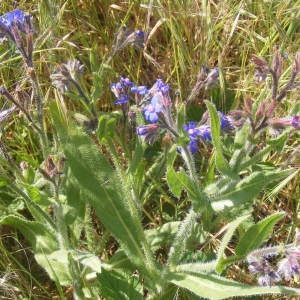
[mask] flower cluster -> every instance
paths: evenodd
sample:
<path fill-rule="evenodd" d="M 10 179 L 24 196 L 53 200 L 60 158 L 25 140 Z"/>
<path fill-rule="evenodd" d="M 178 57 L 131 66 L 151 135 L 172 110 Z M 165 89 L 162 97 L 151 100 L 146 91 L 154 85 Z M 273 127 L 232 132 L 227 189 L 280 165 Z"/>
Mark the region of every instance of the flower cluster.
<path fill-rule="evenodd" d="M 138 30 L 134 31 L 131 30 L 125 26 L 124 26 L 117 32 L 116 36 L 115 41 L 112 47 L 113 53 L 114 56 L 115 54 L 129 45 L 132 45 L 137 48 L 143 48 L 147 35 L 142 30 Z"/>
<path fill-rule="evenodd" d="M 9 12 L 4 15 L 0 17 L 0 38 L 6 37 L 10 39 L 16 46 L 25 60 L 26 64 L 30 67 L 32 66 L 33 38 L 32 36 L 33 34 L 33 30 L 31 21 L 31 17 L 29 14 L 25 14 L 22 10 L 18 10 L 18 9 L 11 12 Z"/>
<path fill-rule="evenodd" d="M 282 280 L 283 279 L 287 281 L 295 280 L 297 281 L 300 277 L 300 253 L 299 240 L 300 232 L 298 231 L 295 236 L 295 241 L 291 244 L 285 245 L 284 258 L 280 259 L 277 263 L 276 268 L 271 266 L 267 259 L 267 258 L 276 256 L 277 255 L 282 255 L 283 250 L 281 246 L 277 246 L 264 248 L 256 250 L 249 254 L 247 259 L 249 264 L 248 268 L 251 273 L 258 275 L 257 279 L 259 284 L 263 286 L 269 286 Z"/>
<path fill-rule="evenodd" d="M 279 282 L 281 279 L 279 273 L 273 270 L 273 269 L 270 265 L 266 259 L 262 258 L 258 260 L 254 260 L 249 262 L 249 266 L 248 268 L 250 272 L 254 274 L 258 274 L 258 281 L 259 285 L 264 286 L 270 286 L 275 283 Z"/>
<path fill-rule="evenodd" d="M 156 138 L 158 133 L 158 128 L 165 128 L 172 132 L 174 136 L 178 135 L 171 115 L 171 102 L 169 94 L 169 85 L 165 83 L 162 79 L 158 79 L 151 88 L 146 93 L 139 94 L 146 96 L 146 100 L 148 99 L 151 101 L 143 107 L 143 111 L 144 115 L 146 121 L 150 122 L 151 124 L 144 126 L 137 127 L 137 134 L 143 136 L 144 140 L 146 141 L 150 140 L 153 141 L 155 140 L 153 134 L 154 133 L 153 128 L 155 128 Z M 143 91 L 143 86 L 141 87 L 137 87 L 135 88 Z M 148 130 L 140 130 L 145 128 Z"/>
<path fill-rule="evenodd" d="M 122 105 L 122 110 L 126 106 L 127 110 L 131 92 L 135 95 L 135 103 L 139 106 L 143 106 L 142 109 L 145 120 L 151 124 L 149 124 L 137 127 L 136 131 L 137 135 L 142 136 L 143 140 L 152 144 L 158 136 L 160 128 L 169 131 L 174 138 L 179 137 L 179 132 L 176 123 L 172 117 L 171 108 L 171 99 L 169 94 L 170 88 L 162 79 L 157 79 L 153 86 L 149 90 L 145 85 L 137 86 L 127 78 L 121 77 L 119 82 L 111 84 L 111 89 L 117 99 L 114 103 Z M 189 150 L 193 153 L 198 152 L 198 141 L 211 141 L 211 128 L 209 122 L 208 116 L 204 124 L 198 125 L 194 122 L 190 122 L 182 128 L 187 132 L 190 139 L 188 146 Z M 231 132 L 235 127 L 235 119 L 231 116 L 218 112 L 220 120 L 220 125 L 223 132 Z M 205 76 L 206 80 L 211 84 L 217 80 L 219 69 L 215 68 Z"/>
<path fill-rule="evenodd" d="M 183 129 L 188 133 L 189 137 L 189 142 L 188 146 L 190 151 L 194 153 L 198 152 L 198 141 L 211 141 L 211 128 L 209 124 L 208 125 L 209 120 L 207 119 L 205 123 L 207 124 L 205 124 L 197 126 L 198 125 L 194 122 L 190 122 L 186 125 L 183 125 Z M 230 116 L 227 116 L 220 112 L 218 112 L 220 120 L 220 124 L 221 128 L 224 132 L 229 132 L 233 130 L 234 129 L 233 122 Z"/>
<path fill-rule="evenodd" d="M 131 89 L 132 86 L 133 88 L 133 82 L 130 81 L 129 78 L 125 78 L 121 77 L 119 82 L 111 84 L 111 90 L 114 94 L 116 96 L 117 100 L 114 101 L 115 104 L 119 104 L 123 105 L 128 103 L 129 99 L 129 93 Z"/>
<path fill-rule="evenodd" d="M 64 93 L 68 91 L 72 85 L 75 85 L 79 76 L 83 74 L 84 65 L 83 65 L 77 60 L 68 60 L 67 64 L 63 64 L 59 65 L 56 69 L 56 72 L 50 75 L 50 79 L 51 79 L 53 85 L 62 92 Z"/>
<path fill-rule="evenodd" d="M 186 125 L 183 125 L 183 129 L 188 133 L 189 137 L 190 140 L 188 145 L 189 149 L 192 153 L 194 153 L 198 152 L 198 139 L 200 139 L 203 141 L 211 141 L 211 129 L 209 125 L 203 125 L 196 127 L 196 123 L 194 122 L 190 122 Z"/>

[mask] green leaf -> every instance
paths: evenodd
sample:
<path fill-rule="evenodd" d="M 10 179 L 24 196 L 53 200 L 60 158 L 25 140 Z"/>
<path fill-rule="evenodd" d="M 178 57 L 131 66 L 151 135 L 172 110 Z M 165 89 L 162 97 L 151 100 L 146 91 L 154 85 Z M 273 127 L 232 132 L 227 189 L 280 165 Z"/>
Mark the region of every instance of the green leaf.
<path fill-rule="evenodd" d="M 68 265 L 69 261 L 69 254 L 71 254 L 72 258 L 83 266 L 94 272 L 100 273 L 102 268 L 102 264 L 99 258 L 95 255 L 91 253 L 86 251 L 72 250 L 61 249 L 50 253 L 52 254 L 48 256 L 48 259 L 53 260 L 60 262 L 66 266 Z"/>
<path fill-rule="evenodd" d="M 268 146 L 267 146 L 258 152 L 253 156 L 243 161 L 237 168 L 238 171 L 243 170 L 256 164 L 259 162 L 268 154 L 273 150 L 278 151 L 282 151 L 283 148 L 285 144 L 287 138 L 287 134 L 282 134 L 275 139 L 268 141 Z"/>
<path fill-rule="evenodd" d="M 49 227 L 39 222 L 33 221 L 29 221 L 23 218 L 11 215 L 0 219 L 0 224 L 4 224 L 9 225 L 19 230 L 26 238 L 31 244 L 35 252 L 42 251 L 46 254 L 50 253 L 57 249 L 58 246 L 55 234 L 52 230 L 49 230 Z"/>
<path fill-rule="evenodd" d="M 108 140 L 114 137 L 116 133 L 117 117 L 117 115 L 115 114 L 111 114 L 109 115 L 103 115 L 99 117 L 98 123 L 97 134 L 100 142 L 104 143 Z"/>
<path fill-rule="evenodd" d="M 180 197 L 183 187 L 179 178 L 178 179 L 178 174 L 174 169 L 173 165 L 175 160 L 177 156 L 177 152 L 176 147 L 177 146 L 172 147 L 168 154 L 167 159 L 167 168 L 166 177 L 168 185 L 172 193 L 178 198 Z"/>
<path fill-rule="evenodd" d="M 209 205 L 207 202 L 206 196 L 200 188 L 199 184 L 191 179 L 186 172 L 182 169 L 179 171 L 175 171 L 173 165 L 177 156 L 177 150 L 176 145 L 169 151 L 167 158 L 167 171 L 166 175 L 168 184 L 171 191 L 178 199 L 181 194 L 182 189 L 185 189 L 193 203 L 195 210 L 201 209 L 200 210 Z"/>
<path fill-rule="evenodd" d="M 154 229 L 150 229 L 145 231 L 145 234 L 148 241 L 152 250 L 154 251 L 172 242 L 175 236 L 178 231 L 179 226 L 181 222 L 168 222 Z"/>
<path fill-rule="evenodd" d="M 282 151 L 288 138 L 288 135 L 285 133 L 284 133 L 273 139 L 268 140 L 267 142 L 275 151 L 280 152 Z"/>
<path fill-rule="evenodd" d="M 220 136 L 220 120 L 216 109 L 214 105 L 209 101 L 205 101 L 205 103 L 209 111 L 210 117 L 210 122 L 212 138 L 212 142 L 215 148 L 216 153 L 215 156 L 215 161 L 217 169 L 223 174 L 233 178 L 237 176 L 232 172 L 232 171 L 226 159 L 224 158 L 222 148 Z"/>
<path fill-rule="evenodd" d="M 289 175 L 290 170 L 283 170 L 285 171 L 269 172 L 255 172 L 239 181 L 233 181 L 229 183 L 219 190 L 219 194 L 216 194 L 214 197 L 210 196 L 212 206 L 215 211 L 220 211 L 228 207 L 232 207 L 240 205 L 249 205 L 249 202 L 254 200 L 254 199 L 263 188 L 273 181 L 280 180 L 285 177 Z"/>
<path fill-rule="evenodd" d="M 120 180 L 115 170 L 105 157 L 99 150 L 95 143 L 83 132 L 71 123 L 66 126 L 64 119 L 60 116 L 56 107 L 52 105 L 51 110 L 54 125 L 56 129 L 61 142 L 68 165 L 71 171 L 70 174 L 77 182 L 85 198 L 94 209 L 104 226 L 112 233 L 133 263 L 140 266 L 142 270 L 146 271 L 145 262 L 145 257 L 142 248 L 141 243 L 145 238 L 141 222 L 133 215 L 127 200 L 130 195 L 124 195 L 124 191 L 120 185 Z M 103 119 L 103 122 L 107 120 Z"/>
<path fill-rule="evenodd" d="M 101 292 L 101 296 L 105 297 L 105 299 L 110 300 L 143 300 L 144 298 L 141 292 L 142 288 L 135 278 L 132 276 L 125 277 L 125 275 L 115 271 L 107 271 L 103 270 L 102 274 L 98 274 L 97 278 L 100 284 Z"/>
<path fill-rule="evenodd" d="M 222 239 L 222 241 L 219 247 L 219 249 L 217 255 L 217 260 L 216 271 L 219 273 L 221 273 L 224 269 L 225 266 L 222 263 L 223 258 L 225 250 L 233 235 L 237 227 L 251 215 L 247 215 L 238 218 L 234 221 L 230 222 L 226 227 L 227 227 L 227 229 L 226 233 Z"/>
<path fill-rule="evenodd" d="M 178 231 L 179 226 L 181 222 L 168 222 L 158 227 L 153 229 L 145 230 L 145 235 L 149 245 L 150 245 L 152 251 L 155 251 L 172 243 L 175 236 Z M 120 249 L 115 253 L 109 261 L 109 263 L 114 269 L 116 268 L 125 269 L 133 271 L 136 269 L 130 262 L 128 258 L 122 249 Z"/>
<path fill-rule="evenodd" d="M 121 194 L 121 190 L 118 186 L 119 181 L 114 171 L 89 138 L 83 135 L 71 135 L 69 143 L 64 146 L 67 159 L 73 174 L 82 188 L 87 191 L 90 196 L 86 199 L 95 209 L 97 214 L 107 229 L 109 229 L 112 233 L 119 241 L 130 256 L 139 261 L 140 265 L 143 261 L 143 253 L 141 249 L 140 242 L 141 235 L 139 232 L 140 224 L 136 224 L 133 219 L 128 208 L 123 201 L 125 197 Z"/>
<path fill-rule="evenodd" d="M 247 231 L 243 236 L 236 247 L 235 251 L 237 255 L 243 256 L 246 255 L 253 250 L 254 250 L 260 247 L 265 241 L 269 235 L 272 231 L 275 224 L 284 216 L 284 212 L 280 212 L 275 214 L 274 214 L 262 220 L 256 224 L 250 227 Z"/>
<path fill-rule="evenodd" d="M 202 298 L 215 299 L 213 300 L 224 299 L 234 297 L 244 297 L 256 295 L 262 296 L 275 294 L 282 295 L 300 295 L 300 289 L 292 288 L 281 286 L 267 287 L 251 286 L 240 283 L 235 281 L 229 280 L 219 276 L 204 273 L 204 274 L 196 273 L 198 274 L 176 273 L 170 273 L 167 279 L 172 283 L 181 288 L 187 289 Z"/>
<path fill-rule="evenodd" d="M 56 239 L 56 235 L 45 225 L 41 223 L 34 221 L 29 221 L 25 219 L 15 216 L 8 216 L 0 219 L 0 224 L 4 224 L 9 225 L 19 230 L 25 237 L 30 243 L 33 249 L 34 255 L 37 262 L 46 270 L 52 280 L 58 281 L 62 285 L 70 285 L 72 281 L 68 268 L 66 263 L 51 258 L 51 255 L 57 251 L 58 251 L 58 243 Z"/>
<path fill-rule="evenodd" d="M 140 139 L 136 139 L 135 150 L 134 148 L 133 156 L 131 159 L 130 164 L 128 169 L 128 173 L 130 174 L 134 174 L 139 170 L 140 166 L 143 162 L 144 149 Z"/>
<path fill-rule="evenodd" d="M 234 145 L 235 149 L 240 149 L 244 147 L 248 139 L 249 135 L 250 131 L 251 133 L 251 128 L 250 123 L 249 121 L 245 121 L 241 129 L 237 131 L 237 132 L 234 139 Z"/>

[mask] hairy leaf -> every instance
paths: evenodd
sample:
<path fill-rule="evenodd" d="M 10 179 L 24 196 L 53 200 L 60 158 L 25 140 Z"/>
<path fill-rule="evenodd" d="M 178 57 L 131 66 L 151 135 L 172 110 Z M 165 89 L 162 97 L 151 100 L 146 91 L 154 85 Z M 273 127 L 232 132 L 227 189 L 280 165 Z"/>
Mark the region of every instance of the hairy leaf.
<path fill-rule="evenodd" d="M 253 250 L 256 249 L 262 245 L 265 241 L 268 236 L 272 231 L 275 224 L 284 216 L 284 212 L 280 212 L 275 214 L 274 214 L 262 220 L 256 224 L 250 227 L 239 242 L 236 248 L 236 254 L 242 256 L 246 255 Z"/>
<path fill-rule="evenodd" d="M 213 300 L 224 299 L 234 297 L 243 297 L 255 295 L 259 295 L 259 296 L 276 294 L 281 295 L 299 295 L 300 289 L 285 287 L 281 286 L 267 287 L 251 286 L 243 284 L 230 280 L 224 278 L 216 275 L 195 273 L 188 274 L 186 273 L 170 273 L 168 279 L 168 280 L 179 287 L 189 290 L 202 298 L 215 299 Z"/>
<path fill-rule="evenodd" d="M 249 218 L 249 214 L 245 216 L 239 217 L 239 218 L 234 221 L 233 221 L 226 226 L 227 228 L 227 230 L 225 234 L 219 247 L 219 249 L 217 255 L 217 260 L 216 271 L 220 274 L 223 270 L 225 266 L 222 264 L 223 256 L 227 246 L 231 239 L 234 233 L 234 232 L 239 225 L 248 218 Z"/>
<path fill-rule="evenodd" d="M 227 161 L 224 157 L 222 149 L 221 141 L 220 136 L 220 120 L 217 111 L 215 107 L 211 102 L 207 101 L 205 101 L 207 107 L 209 111 L 210 116 L 210 120 L 212 139 L 213 144 L 215 148 L 216 153 L 215 156 L 215 161 L 217 169 L 222 173 L 230 177 L 235 177 Z"/>

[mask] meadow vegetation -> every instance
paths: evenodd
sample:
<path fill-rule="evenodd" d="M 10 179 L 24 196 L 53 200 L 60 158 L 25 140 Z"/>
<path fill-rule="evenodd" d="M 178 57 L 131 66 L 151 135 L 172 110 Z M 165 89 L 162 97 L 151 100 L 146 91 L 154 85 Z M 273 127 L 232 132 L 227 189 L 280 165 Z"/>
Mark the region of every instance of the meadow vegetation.
<path fill-rule="evenodd" d="M 234 297 L 257 299 L 297 298 L 300 294 L 299 278 L 300 274 L 299 183 L 300 149 L 299 141 L 300 113 L 299 91 L 300 83 L 300 0 L 253 0 L 210 0 L 84 1 L 39 0 L 35 1 L 1 1 L 0 6 L 0 236 L 0 299 L 223 299 Z"/>

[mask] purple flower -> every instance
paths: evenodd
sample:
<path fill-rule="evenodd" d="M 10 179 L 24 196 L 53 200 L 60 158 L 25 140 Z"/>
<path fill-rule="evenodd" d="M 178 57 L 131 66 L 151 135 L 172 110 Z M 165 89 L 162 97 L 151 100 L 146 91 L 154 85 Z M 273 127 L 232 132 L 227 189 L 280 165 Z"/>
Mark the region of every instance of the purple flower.
<path fill-rule="evenodd" d="M 229 117 L 225 115 L 221 112 L 218 112 L 218 114 L 220 118 L 221 129 L 225 131 L 229 131 L 234 129 L 234 128 L 231 122 L 230 123 L 230 118 L 227 118 Z"/>
<path fill-rule="evenodd" d="M 135 33 L 137 36 L 142 37 L 144 38 L 145 34 L 142 30 L 136 30 Z"/>
<path fill-rule="evenodd" d="M 26 14 L 21 10 L 17 10 L 19 9 L 9 12 L 4 15 L 0 17 L 0 37 L 7 36 L 11 38 L 15 43 L 16 41 L 16 37 L 14 32 L 14 27 L 17 27 L 17 29 L 26 34 L 30 33 L 32 31 L 31 16 Z"/>
<path fill-rule="evenodd" d="M 275 271 L 272 268 L 266 259 L 262 257 L 258 259 L 254 259 L 249 262 L 249 266 L 248 268 L 251 273 L 257 274 L 261 275 L 257 278 L 259 285 L 264 286 L 270 286 L 274 283 L 279 282 L 281 279 L 279 274 Z"/>
<path fill-rule="evenodd" d="M 258 278 L 258 284 L 262 286 L 272 286 L 273 284 L 278 282 L 281 281 L 281 278 L 278 273 L 272 270 L 259 277 Z"/>
<path fill-rule="evenodd" d="M 199 131 L 196 127 L 196 123 L 194 122 L 190 122 L 186 125 L 183 125 L 183 129 L 188 133 L 190 140 L 188 146 L 189 149 L 191 153 L 195 153 L 198 152 L 199 149 L 197 143 L 197 138 L 199 135 Z"/>
<path fill-rule="evenodd" d="M 169 92 L 169 85 L 164 83 L 165 82 L 161 79 L 157 79 L 156 83 L 154 85 L 155 89 L 159 92 L 160 92 L 164 95 L 167 95 Z"/>
<path fill-rule="evenodd" d="M 134 86 L 132 87 L 131 88 L 131 92 L 136 93 L 142 96 L 143 96 L 149 93 L 149 91 L 146 86 Z"/>
<path fill-rule="evenodd" d="M 27 66 L 32 67 L 33 40 L 32 36 L 33 28 L 32 30 L 31 16 L 27 14 L 20 10 L 16 10 L 7 13 L 0 17 L 0 38 L 7 37 L 14 43 L 21 54 L 25 61 Z"/>
<path fill-rule="evenodd" d="M 183 125 L 183 129 L 188 133 L 190 140 L 188 145 L 189 149 L 192 153 L 196 153 L 199 150 L 197 144 L 197 140 L 211 141 L 211 129 L 209 125 L 204 125 L 197 127 L 195 122 L 190 122 L 186 125 Z"/>
<path fill-rule="evenodd" d="M 159 130 L 159 125 L 155 123 L 156 124 L 150 124 L 142 126 L 138 126 L 136 129 L 136 134 L 142 136 L 143 140 L 151 144 L 157 139 Z"/>
<path fill-rule="evenodd" d="M 26 16 L 23 11 L 17 9 L 11 12 L 9 12 L 4 15 L 0 17 L 0 22 L 9 28 L 15 23 L 17 23 L 21 25 L 23 24 L 25 20 L 25 16 Z"/>
<path fill-rule="evenodd" d="M 291 119 L 291 126 L 292 126 L 296 129 L 300 129 L 300 116 L 293 116 Z"/>
<path fill-rule="evenodd" d="M 116 104 L 125 104 L 129 102 L 129 95 L 130 89 L 133 85 L 133 83 L 128 79 L 130 78 L 125 78 L 121 77 L 119 82 L 110 84 L 111 90 L 114 94 L 116 97 L 118 99 L 113 102 Z"/>
<path fill-rule="evenodd" d="M 211 141 L 211 127 L 208 125 L 202 125 L 198 127 L 197 128 L 195 122 L 189 122 L 188 125 L 183 125 L 183 129 L 188 132 L 190 138 L 193 139 L 197 139 L 198 137 L 206 141 Z"/>
<path fill-rule="evenodd" d="M 210 141 L 212 140 L 211 133 L 211 127 L 208 125 L 202 125 L 197 128 L 199 131 L 199 136 L 202 140 L 206 141 Z"/>
<path fill-rule="evenodd" d="M 130 81 L 129 78 L 125 78 L 121 77 L 120 80 L 121 85 L 123 85 L 129 87 L 133 86 L 133 82 Z"/>
<path fill-rule="evenodd" d="M 282 129 L 287 126 L 291 126 L 295 128 L 296 129 L 300 129 L 300 116 L 290 116 L 292 117 L 287 117 L 279 118 L 275 117 L 268 120 L 269 125 L 276 129 Z"/>
<path fill-rule="evenodd" d="M 298 277 L 300 274 L 300 253 L 299 249 L 294 249 L 292 250 L 287 250 L 287 253 L 286 258 L 282 259 L 278 264 L 278 273 L 284 276 L 285 280 L 289 281 L 294 277 Z"/>
<path fill-rule="evenodd" d="M 121 94 L 119 98 L 120 99 L 115 100 L 114 103 L 115 104 L 123 104 L 128 103 L 129 99 L 128 95 L 123 95 Z"/>
<path fill-rule="evenodd" d="M 152 123 L 156 123 L 159 119 L 159 112 L 160 114 L 163 110 L 163 107 L 162 102 L 159 96 L 160 95 L 156 95 L 151 99 L 151 103 L 148 105 L 144 107 L 144 112 L 145 118 L 146 120 L 151 122 Z"/>
<path fill-rule="evenodd" d="M 199 134 L 199 130 L 196 127 L 196 123 L 192 121 L 193 122 L 189 122 L 186 126 L 184 123 L 183 128 L 187 133 L 188 133 L 190 138 L 195 139 L 196 139 Z"/>
<path fill-rule="evenodd" d="M 145 32 L 144 32 L 140 30 L 136 30 L 134 33 L 134 43 L 133 41 L 134 46 L 138 48 L 142 48 L 144 47 L 144 43 L 146 39 L 146 35 Z"/>
<path fill-rule="evenodd" d="M 188 145 L 188 149 L 189 149 L 191 153 L 195 153 L 198 152 L 199 148 L 197 142 L 197 140 L 195 140 L 191 139 Z"/>

